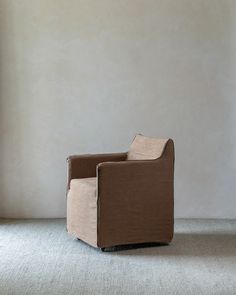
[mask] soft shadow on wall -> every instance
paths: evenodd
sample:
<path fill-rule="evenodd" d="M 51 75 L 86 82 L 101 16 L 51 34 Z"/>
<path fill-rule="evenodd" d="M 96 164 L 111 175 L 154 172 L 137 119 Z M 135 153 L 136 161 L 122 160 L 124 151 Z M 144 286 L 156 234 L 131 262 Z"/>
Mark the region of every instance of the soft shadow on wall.
<path fill-rule="evenodd" d="M 212 217 L 235 218 L 235 211 L 236 139 L 235 133 L 236 115 L 235 29 L 235 3 L 231 1 L 210 0 L 206 1 L 138 1 L 133 4 L 126 1 L 69 1 L 49 1 L 20 1 L 6 0 L 0 2 L 0 107 L 0 136 L 1 140 L 0 161 L 0 216 L 11 217 L 65 217 L 65 200 L 66 166 L 65 159 L 68 154 L 126 150 L 136 132 L 152 136 L 166 136 L 174 138 L 176 145 L 176 172 L 175 203 L 176 217 Z"/>

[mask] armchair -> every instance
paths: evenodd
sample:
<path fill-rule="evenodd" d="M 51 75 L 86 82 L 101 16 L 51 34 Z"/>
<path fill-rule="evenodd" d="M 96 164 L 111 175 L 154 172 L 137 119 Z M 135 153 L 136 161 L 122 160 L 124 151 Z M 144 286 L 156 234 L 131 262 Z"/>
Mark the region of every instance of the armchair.
<path fill-rule="evenodd" d="M 67 205 L 67 230 L 71 234 L 91 245 L 102 249 L 119 245 L 143 243 L 170 243 L 173 237 L 174 209 L 174 144 L 172 139 L 160 139 L 148 138 L 141 135 L 137 135 L 132 143 L 128 153 L 123 153 L 92 155 L 72 156 L 68 157 L 68 182 Z"/>

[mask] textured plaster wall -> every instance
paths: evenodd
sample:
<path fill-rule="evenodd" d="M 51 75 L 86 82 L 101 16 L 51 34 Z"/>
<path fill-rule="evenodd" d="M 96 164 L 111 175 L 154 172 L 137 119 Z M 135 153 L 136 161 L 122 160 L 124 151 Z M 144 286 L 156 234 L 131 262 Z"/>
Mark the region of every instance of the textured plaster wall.
<path fill-rule="evenodd" d="M 175 207 L 176 217 L 203 217 L 236 218 L 236 26 L 236 1 L 223 0 L 118 0 L 69 0 L 0 0 L 0 217 L 65 217 L 66 156 L 70 154 L 100 152 L 126 151 L 135 133 L 174 138 L 176 145 L 176 166 Z"/>

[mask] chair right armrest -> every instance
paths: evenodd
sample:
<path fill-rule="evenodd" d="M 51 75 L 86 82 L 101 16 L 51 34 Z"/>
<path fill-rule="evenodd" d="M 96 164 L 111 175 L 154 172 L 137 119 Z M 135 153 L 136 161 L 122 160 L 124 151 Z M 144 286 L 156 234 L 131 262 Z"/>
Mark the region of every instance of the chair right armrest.
<path fill-rule="evenodd" d="M 159 159 L 153 160 L 143 160 L 116 162 L 109 162 L 98 164 L 97 168 L 98 184 L 98 247 L 106 247 L 127 243 L 158 242 L 158 240 L 168 242 L 172 239 L 173 233 L 174 202 L 173 198 L 174 180 L 174 148 L 173 141 L 170 140 L 167 144 L 164 153 Z"/>

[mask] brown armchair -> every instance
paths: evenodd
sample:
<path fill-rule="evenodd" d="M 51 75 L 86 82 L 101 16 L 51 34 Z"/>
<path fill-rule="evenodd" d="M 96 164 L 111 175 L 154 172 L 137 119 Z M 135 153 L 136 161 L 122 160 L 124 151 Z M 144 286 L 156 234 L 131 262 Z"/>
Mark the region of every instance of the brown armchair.
<path fill-rule="evenodd" d="M 134 140 L 128 153 L 123 153 L 92 155 L 70 156 L 68 159 L 68 183 L 67 206 L 67 228 L 69 233 L 95 247 L 103 248 L 121 245 L 144 243 L 169 243 L 173 238 L 174 209 L 173 191 L 174 187 L 174 144 L 172 139 L 160 139 L 148 138 L 141 135 L 137 135 Z"/>

